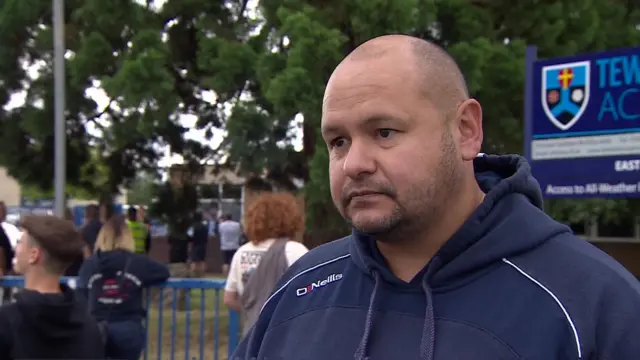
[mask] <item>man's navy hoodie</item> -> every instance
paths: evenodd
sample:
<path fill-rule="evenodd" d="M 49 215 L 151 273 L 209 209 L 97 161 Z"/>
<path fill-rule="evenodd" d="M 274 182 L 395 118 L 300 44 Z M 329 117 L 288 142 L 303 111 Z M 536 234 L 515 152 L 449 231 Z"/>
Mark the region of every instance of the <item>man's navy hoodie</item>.
<path fill-rule="evenodd" d="M 104 252 L 100 251 L 85 260 L 77 280 L 77 290 L 88 299 L 90 311 L 98 320 L 119 321 L 140 321 L 147 315 L 143 306 L 142 289 L 161 283 L 168 279 L 170 275 L 167 266 L 156 261 L 145 255 L 137 254 L 120 249 Z M 129 260 L 130 264 L 122 279 L 121 274 Z"/>
<path fill-rule="evenodd" d="M 401 281 L 391 272 L 371 237 L 357 233 L 314 249 L 291 266 L 264 307 L 254 328 L 238 347 L 232 359 L 287 360 L 396 360 L 568 360 L 575 359 L 640 360 L 640 283 L 618 263 L 592 245 L 572 234 L 569 228 L 553 220 L 541 210 L 542 202 L 540 189 L 525 160 L 517 156 L 482 156 L 475 160 L 476 179 L 486 194 L 484 201 L 415 278 L 409 283 Z"/>

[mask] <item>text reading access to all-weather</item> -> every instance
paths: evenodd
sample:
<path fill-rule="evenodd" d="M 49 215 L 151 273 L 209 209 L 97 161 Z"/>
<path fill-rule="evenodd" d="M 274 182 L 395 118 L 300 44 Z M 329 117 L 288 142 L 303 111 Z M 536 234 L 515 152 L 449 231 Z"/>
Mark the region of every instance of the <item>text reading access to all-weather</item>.
<path fill-rule="evenodd" d="M 534 176 L 539 181 L 545 197 L 640 197 L 640 47 L 600 53 L 535 61 L 535 48 L 527 49 L 527 85 L 525 109 L 525 152 L 531 164 Z"/>

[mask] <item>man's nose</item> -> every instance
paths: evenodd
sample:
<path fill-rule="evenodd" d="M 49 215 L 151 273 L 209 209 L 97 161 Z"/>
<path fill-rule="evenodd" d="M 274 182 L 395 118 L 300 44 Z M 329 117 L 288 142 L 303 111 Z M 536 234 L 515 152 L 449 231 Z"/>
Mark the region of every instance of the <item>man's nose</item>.
<path fill-rule="evenodd" d="M 346 176 L 353 178 L 357 178 L 363 175 L 374 173 L 376 169 L 376 163 L 374 157 L 374 152 L 361 142 L 353 142 L 350 147 L 347 155 L 343 164 L 343 170 Z"/>

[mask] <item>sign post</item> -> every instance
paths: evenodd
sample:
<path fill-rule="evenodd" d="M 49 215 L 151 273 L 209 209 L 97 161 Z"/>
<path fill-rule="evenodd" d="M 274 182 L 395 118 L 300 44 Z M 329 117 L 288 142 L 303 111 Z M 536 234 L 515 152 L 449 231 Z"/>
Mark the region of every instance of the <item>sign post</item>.
<path fill-rule="evenodd" d="M 533 174 L 540 183 L 544 196 L 548 198 L 619 198 L 640 197 L 640 47 L 561 58 L 537 60 L 535 47 L 529 47 L 526 52 L 525 127 L 525 154 L 531 165 Z"/>
<path fill-rule="evenodd" d="M 54 179 L 55 201 L 55 216 L 64 217 L 66 206 L 65 196 L 66 176 L 66 147 L 65 92 L 65 55 L 66 49 L 64 36 L 65 36 L 64 30 L 65 22 L 64 15 L 65 5 L 64 0 L 52 0 L 53 18 L 54 46 L 54 122 Z"/>

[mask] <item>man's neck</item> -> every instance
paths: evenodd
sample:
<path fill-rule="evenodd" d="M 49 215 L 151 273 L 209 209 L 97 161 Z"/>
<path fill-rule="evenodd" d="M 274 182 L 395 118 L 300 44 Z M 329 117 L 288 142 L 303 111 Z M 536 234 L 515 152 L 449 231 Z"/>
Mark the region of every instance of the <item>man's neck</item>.
<path fill-rule="evenodd" d="M 421 232 L 416 233 L 405 241 L 377 241 L 378 248 L 387 261 L 392 272 L 400 279 L 406 282 L 411 281 L 424 267 L 438 251 L 458 230 L 484 199 L 484 194 L 474 180 L 473 184 L 465 185 L 463 189 L 458 192 L 458 196 L 448 198 L 447 206 L 439 211 L 437 221 L 430 222 L 428 227 Z"/>
<path fill-rule="evenodd" d="M 25 274 L 25 284 L 24 288 L 30 290 L 45 294 L 55 294 L 61 292 L 60 281 L 60 277 L 55 275 L 48 274 L 43 272 L 36 274 Z"/>

